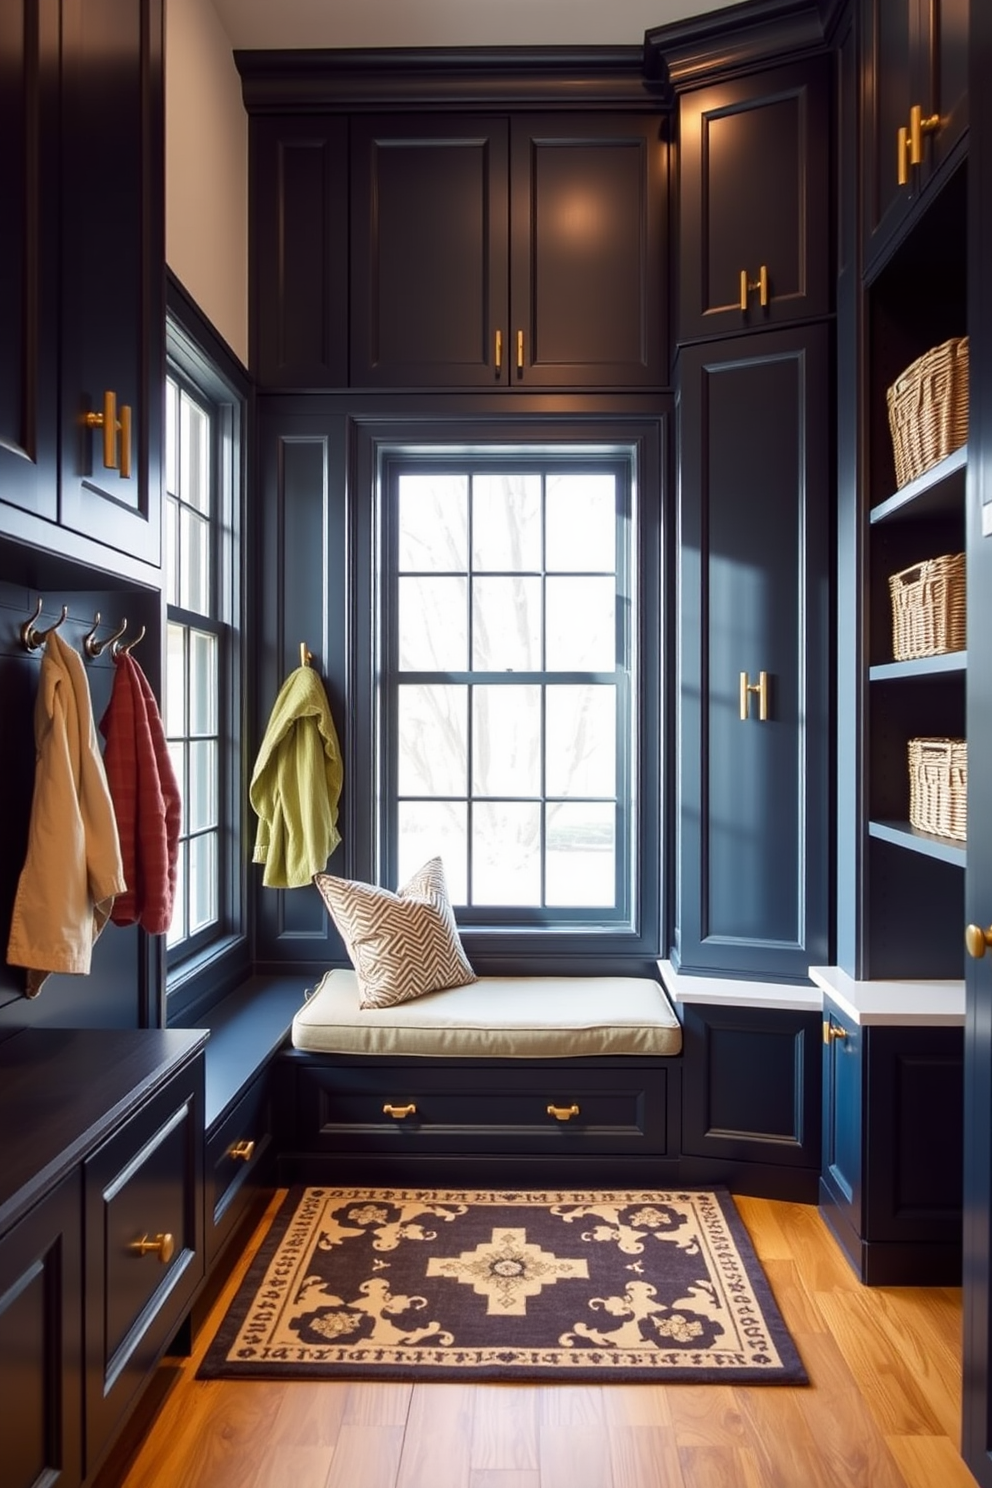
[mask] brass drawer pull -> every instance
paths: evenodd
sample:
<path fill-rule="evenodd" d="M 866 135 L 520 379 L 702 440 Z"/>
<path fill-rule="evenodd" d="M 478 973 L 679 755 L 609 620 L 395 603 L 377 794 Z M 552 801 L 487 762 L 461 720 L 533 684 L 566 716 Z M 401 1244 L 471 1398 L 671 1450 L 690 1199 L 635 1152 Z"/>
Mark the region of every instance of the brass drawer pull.
<path fill-rule="evenodd" d="M 149 1254 L 157 1255 L 162 1264 L 168 1264 L 175 1252 L 175 1243 L 173 1234 L 167 1232 L 158 1234 L 153 1237 L 146 1235 L 130 1244 L 129 1248 L 132 1253 L 139 1257 Z"/>
<path fill-rule="evenodd" d="M 580 1114 L 580 1109 L 577 1104 L 573 1104 L 567 1107 L 562 1107 L 551 1104 L 547 1105 L 547 1114 L 554 1117 L 558 1121 L 565 1122 Z"/>
<path fill-rule="evenodd" d="M 412 1115 L 416 1114 L 416 1105 L 412 1103 L 400 1106 L 387 1103 L 383 1107 L 383 1114 L 398 1120 L 404 1119 Z"/>
<path fill-rule="evenodd" d="M 829 1045 L 832 1041 L 842 1041 L 848 1039 L 848 1034 L 846 1030 L 838 1025 L 824 1019 L 823 1026 L 823 1040 L 825 1045 Z"/>
<path fill-rule="evenodd" d="M 255 1141 L 252 1139 L 244 1139 L 237 1142 L 229 1151 L 229 1157 L 234 1160 L 238 1160 L 249 1162 L 254 1154 L 255 1146 Z"/>

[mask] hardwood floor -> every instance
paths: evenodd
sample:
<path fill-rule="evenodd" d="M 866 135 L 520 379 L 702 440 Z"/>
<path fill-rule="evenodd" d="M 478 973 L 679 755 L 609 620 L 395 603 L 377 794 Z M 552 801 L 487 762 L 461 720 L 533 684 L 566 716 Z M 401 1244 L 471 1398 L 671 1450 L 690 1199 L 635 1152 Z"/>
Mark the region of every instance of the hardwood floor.
<path fill-rule="evenodd" d="M 164 1360 L 126 1439 L 99 1479 L 99 1488 L 839 1488 L 975 1488 L 958 1452 L 961 1382 L 961 1298 L 958 1289 L 868 1289 L 860 1286 L 814 1207 L 740 1197 L 738 1205 L 810 1376 L 810 1387 L 661 1385 L 545 1386 L 196 1381 L 197 1365 L 268 1222 L 263 1219 L 201 1328 L 191 1358 Z"/>

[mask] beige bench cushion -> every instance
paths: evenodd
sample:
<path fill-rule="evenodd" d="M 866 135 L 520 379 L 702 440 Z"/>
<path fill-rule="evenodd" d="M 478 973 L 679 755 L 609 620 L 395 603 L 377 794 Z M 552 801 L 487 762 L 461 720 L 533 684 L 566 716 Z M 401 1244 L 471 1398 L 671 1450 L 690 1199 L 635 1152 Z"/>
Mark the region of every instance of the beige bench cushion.
<path fill-rule="evenodd" d="M 669 1056 L 681 1053 L 681 1027 L 660 983 L 648 978 L 604 977 L 481 977 L 474 983 L 424 995 L 414 1001 L 384 1008 L 360 1009 L 356 974 L 350 969 L 328 971 L 293 1021 L 292 1042 L 297 1049 L 315 1052 L 386 1056 L 555 1058 L 616 1055 Z"/>

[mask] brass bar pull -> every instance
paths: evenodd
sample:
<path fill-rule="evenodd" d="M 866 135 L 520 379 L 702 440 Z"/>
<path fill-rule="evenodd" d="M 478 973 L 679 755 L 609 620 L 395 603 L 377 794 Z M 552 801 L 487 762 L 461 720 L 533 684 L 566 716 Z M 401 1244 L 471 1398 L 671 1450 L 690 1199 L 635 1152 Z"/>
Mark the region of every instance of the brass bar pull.
<path fill-rule="evenodd" d="M 175 1242 L 172 1234 L 167 1232 L 158 1234 L 153 1237 L 146 1235 L 130 1244 L 129 1248 L 132 1253 L 139 1257 L 149 1254 L 157 1255 L 162 1264 L 168 1264 L 175 1252 Z"/>
<path fill-rule="evenodd" d="M 550 1104 L 547 1107 L 547 1114 L 553 1117 L 560 1122 L 565 1122 L 580 1114 L 580 1109 L 577 1104 L 573 1104 L 567 1107 L 561 1107 Z"/>
<path fill-rule="evenodd" d="M 848 1035 L 847 1031 L 838 1025 L 826 1019 L 823 1022 L 823 1041 L 825 1045 L 829 1045 L 835 1041 L 842 1041 L 847 1039 Z"/>
<path fill-rule="evenodd" d="M 747 308 L 748 286 L 748 277 L 746 268 L 740 271 L 740 284 L 739 307 L 742 312 L 746 312 Z"/>
<path fill-rule="evenodd" d="M 117 444 L 118 426 L 116 396 L 114 391 L 109 389 L 104 392 L 102 413 L 88 412 L 85 416 L 84 421 L 85 427 L 93 429 L 98 428 L 102 429 L 103 439 L 103 463 L 106 469 L 118 469 Z"/>
<path fill-rule="evenodd" d="M 747 721 L 749 713 L 750 694 L 757 694 L 759 702 L 759 721 L 763 722 L 768 720 L 768 679 L 769 675 L 765 670 L 759 673 L 758 683 L 750 684 L 747 671 L 741 671 L 740 676 L 740 721 Z"/>
<path fill-rule="evenodd" d="M 501 375 L 502 359 L 502 331 L 497 329 L 495 333 L 495 371 L 497 376 Z"/>
<path fill-rule="evenodd" d="M 120 440 L 120 478 L 129 479 L 132 473 L 131 456 L 131 442 L 132 426 L 131 409 L 129 405 L 122 405 L 120 409 L 120 420 L 119 424 Z"/>
<path fill-rule="evenodd" d="M 416 1114 L 416 1105 L 412 1103 L 400 1106 L 385 1103 L 383 1107 L 383 1114 L 398 1120 L 402 1120 L 412 1115 Z"/>
<path fill-rule="evenodd" d="M 759 292 L 759 303 L 762 308 L 767 308 L 769 299 L 768 278 L 768 272 L 766 264 L 761 264 L 759 272 L 758 286 Z"/>
<path fill-rule="evenodd" d="M 923 136 L 935 132 L 940 128 L 941 120 L 939 114 L 932 114 L 924 118 L 921 105 L 913 105 L 910 110 L 909 141 L 908 156 L 910 166 L 921 166 L 923 159 Z"/>
<path fill-rule="evenodd" d="M 522 373 L 524 368 L 524 334 L 523 330 L 518 330 L 517 335 L 517 360 L 516 364 L 518 373 Z"/>
<path fill-rule="evenodd" d="M 909 175 L 909 132 L 906 126 L 901 126 L 898 131 L 897 142 L 897 182 L 898 186 L 904 186 L 908 183 Z"/>
<path fill-rule="evenodd" d="M 231 1159 L 249 1162 L 254 1154 L 255 1146 L 255 1141 L 251 1139 L 244 1139 L 237 1142 L 230 1150 L 228 1155 Z"/>
<path fill-rule="evenodd" d="M 980 959 L 985 955 L 986 949 L 992 945 L 992 926 L 985 928 L 970 923 L 966 928 L 965 937 L 966 947 L 970 956 L 976 959 Z"/>

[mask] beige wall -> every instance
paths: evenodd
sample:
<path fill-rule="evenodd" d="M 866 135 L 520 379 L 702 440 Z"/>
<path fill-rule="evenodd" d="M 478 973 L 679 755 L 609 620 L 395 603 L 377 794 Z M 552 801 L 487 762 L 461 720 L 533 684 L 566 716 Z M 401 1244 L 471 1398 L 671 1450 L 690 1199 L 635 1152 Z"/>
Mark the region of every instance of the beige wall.
<path fill-rule="evenodd" d="M 166 257 L 168 265 L 240 359 L 247 363 L 247 123 L 230 41 L 210 0 L 166 0 Z"/>

